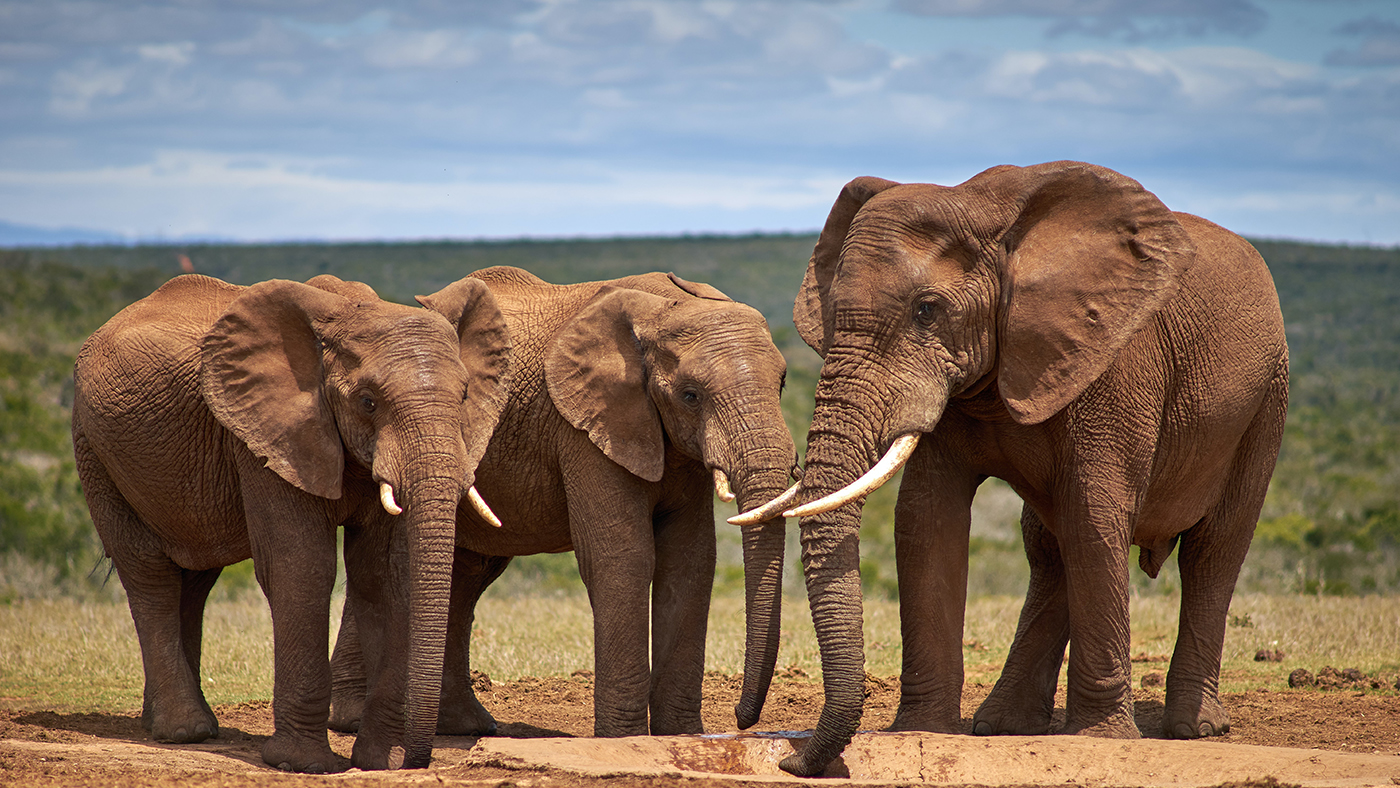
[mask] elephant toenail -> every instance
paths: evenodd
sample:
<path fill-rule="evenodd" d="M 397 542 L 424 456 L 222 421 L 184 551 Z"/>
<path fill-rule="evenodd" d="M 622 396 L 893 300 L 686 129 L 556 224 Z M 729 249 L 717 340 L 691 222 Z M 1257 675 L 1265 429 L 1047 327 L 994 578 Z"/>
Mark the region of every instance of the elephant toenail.
<path fill-rule="evenodd" d="M 1189 723 L 1183 722 L 1177 724 L 1174 729 L 1174 737 L 1180 739 L 1187 739 L 1196 738 L 1199 734 L 1198 730 L 1193 729 Z"/>
<path fill-rule="evenodd" d="M 988 736 L 993 734 L 993 728 L 987 721 L 979 721 L 974 724 L 973 734 L 981 736 Z"/>
<path fill-rule="evenodd" d="M 282 771 L 289 772 L 293 771 L 291 764 L 288 762 L 283 762 L 277 765 L 277 769 Z"/>

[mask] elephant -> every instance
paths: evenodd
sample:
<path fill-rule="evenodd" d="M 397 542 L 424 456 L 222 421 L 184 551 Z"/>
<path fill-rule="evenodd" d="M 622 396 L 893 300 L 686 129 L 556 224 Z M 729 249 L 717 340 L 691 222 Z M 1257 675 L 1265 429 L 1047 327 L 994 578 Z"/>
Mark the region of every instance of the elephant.
<path fill-rule="evenodd" d="M 179 276 L 117 314 L 85 342 L 76 360 L 72 431 L 77 467 L 94 524 L 126 592 L 142 653 L 145 682 L 142 722 L 156 740 L 189 744 L 215 736 L 219 725 L 199 686 L 204 603 L 223 567 L 252 557 L 256 578 L 269 602 L 274 630 L 274 733 L 261 750 L 267 765 L 299 772 L 342 772 L 351 764 L 330 749 L 326 729 L 330 698 L 328 646 L 331 592 L 336 579 L 338 526 L 401 532 L 412 608 L 394 637 L 404 638 L 408 698 L 393 705 L 408 717 L 405 762 L 427 764 L 436 716 L 446 624 L 456 511 L 503 407 L 511 344 L 500 311 L 485 284 L 466 278 L 438 295 L 437 312 L 381 301 L 370 286 L 323 275 L 304 283 L 274 279 L 245 287 L 194 274 Z M 363 751 L 357 739 L 352 763 L 367 767 L 385 756 Z"/>
<path fill-rule="evenodd" d="M 469 672 L 470 635 L 477 599 L 514 556 L 574 550 L 595 618 L 595 734 L 601 737 L 702 732 L 700 713 L 707 617 L 715 566 L 714 493 L 749 509 L 786 488 L 796 467 L 796 451 L 778 403 L 787 367 L 760 314 L 709 286 L 658 273 L 570 285 L 552 285 L 517 267 L 492 267 L 469 275 L 487 283 L 501 307 L 514 343 L 511 385 L 505 410 L 477 471 L 477 489 L 504 526 L 495 528 L 468 506 L 459 507 L 451 615 L 438 733 L 480 735 L 495 732 L 496 722 L 473 694 Z M 772 676 L 779 636 L 784 521 L 779 516 L 745 527 L 746 629 L 745 686 L 735 714 L 745 728 L 754 724 Z M 332 726 L 353 731 L 366 695 L 376 692 L 376 676 L 402 661 L 374 644 L 393 607 L 349 594 L 331 666 L 335 680 Z M 439 308 L 439 294 L 419 299 L 428 308 Z M 363 549 L 383 554 L 378 544 Z"/>
<path fill-rule="evenodd" d="M 972 719 L 974 734 L 1049 733 L 1057 680 L 1069 644 L 1064 732 L 1125 739 L 1139 736 L 1131 704 L 1128 572 L 1132 545 L 1139 546 L 1139 566 L 1153 578 L 1178 543 L 1181 581 L 1180 629 L 1166 684 L 1165 736 L 1186 738 L 1223 733 L 1230 723 L 1216 693 L 1227 610 L 1278 454 L 1287 405 L 1288 354 L 1277 295 L 1264 261 L 1244 239 L 1202 218 L 1172 211 L 1139 183 L 1110 169 L 1074 161 L 991 168 L 954 187 L 857 177 L 841 190 L 820 233 L 793 311 L 800 334 L 823 357 L 802 480 L 785 495 L 733 523 L 780 513 L 799 518 L 804 573 L 824 671 L 825 704 L 811 743 L 781 764 L 792 774 L 817 774 L 848 744 L 862 713 L 862 605 L 858 571 L 860 500 L 903 468 L 894 524 L 903 652 L 901 701 L 891 729 L 959 733 L 971 500 L 985 478 L 1000 477 L 1024 499 L 1021 528 L 1030 570 L 1028 592 L 1003 673 Z"/>

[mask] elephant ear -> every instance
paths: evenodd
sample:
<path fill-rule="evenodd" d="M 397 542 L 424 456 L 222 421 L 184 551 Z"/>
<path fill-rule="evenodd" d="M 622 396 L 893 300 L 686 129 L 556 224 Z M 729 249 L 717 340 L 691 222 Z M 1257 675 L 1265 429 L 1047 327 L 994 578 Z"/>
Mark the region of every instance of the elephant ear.
<path fill-rule="evenodd" d="M 380 301 L 379 295 L 367 284 L 356 281 L 347 281 L 330 274 L 321 274 L 306 281 L 306 285 L 340 295 L 353 302 Z"/>
<path fill-rule="evenodd" d="M 678 287 L 689 294 L 703 299 L 731 302 L 733 299 L 709 284 L 692 282 L 685 280 L 673 273 L 668 273 L 667 277 Z"/>
<path fill-rule="evenodd" d="M 461 359 L 468 373 L 467 396 L 463 404 L 463 432 L 469 466 L 474 469 L 486 450 L 509 395 L 509 368 L 512 348 L 509 329 L 493 293 L 482 280 L 467 276 L 430 296 L 417 296 L 416 300 L 424 306 L 443 315 L 458 331 Z"/>
<path fill-rule="evenodd" d="M 659 481 L 664 471 L 664 442 L 661 418 L 648 394 L 646 365 L 642 347 L 644 327 L 673 302 L 665 298 L 636 290 L 606 287 L 557 333 L 545 355 L 546 385 L 556 408 L 571 425 L 588 433 L 590 439 L 606 456 L 635 475 L 648 481 Z"/>
<path fill-rule="evenodd" d="M 865 176 L 853 180 L 844 186 L 833 205 L 811 256 L 801 288 L 794 304 L 793 319 L 800 337 L 824 358 L 830 346 L 834 327 L 834 312 L 829 290 L 837 269 L 845 239 L 855 216 L 870 198 L 898 183 L 875 177 Z"/>
<path fill-rule="evenodd" d="M 1160 200 L 1134 180 L 1106 168 L 1075 162 L 1058 162 L 1024 168 L 1000 167 L 975 177 L 959 188 L 986 189 L 992 201 L 1015 211 L 1002 238 L 1004 256 L 998 372 L 999 390 L 1013 418 L 1020 424 L 1036 424 L 1057 413 L 1102 375 L 1131 337 L 1176 293 L 1180 276 L 1194 261 L 1194 247 L 1184 228 Z"/>
<path fill-rule="evenodd" d="M 254 285 L 233 301 L 201 340 L 201 392 L 215 417 L 281 478 L 300 489 L 323 498 L 339 499 L 345 460 L 339 432 L 323 395 L 322 328 L 352 306 L 346 298 L 325 290 L 292 281 L 272 280 Z"/>

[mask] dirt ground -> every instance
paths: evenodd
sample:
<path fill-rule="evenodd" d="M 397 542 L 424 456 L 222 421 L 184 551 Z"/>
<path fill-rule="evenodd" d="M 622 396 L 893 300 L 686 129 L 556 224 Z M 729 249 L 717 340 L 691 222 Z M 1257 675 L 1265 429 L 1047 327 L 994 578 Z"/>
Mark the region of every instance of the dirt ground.
<path fill-rule="evenodd" d="M 666 788 L 715 782 L 692 771 L 667 774 L 588 773 L 516 759 L 472 757 L 476 738 L 438 737 L 431 769 L 390 773 L 353 772 L 329 777 L 281 774 L 262 765 L 258 749 L 273 729 L 270 705 L 264 702 L 217 707 L 220 737 L 198 745 L 163 745 L 148 740 L 136 715 L 5 710 L 0 699 L 0 785 L 130 788 L 137 786 L 277 786 L 463 784 L 502 786 Z M 1400 700 L 1395 691 L 1395 675 L 1337 682 L 1330 688 L 1261 687 L 1223 696 L 1233 721 L 1231 731 L 1215 742 L 1379 755 L 1395 760 L 1393 783 L 1400 783 Z M 587 737 L 592 731 L 592 677 L 582 672 L 571 677 L 496 682 L 480 697 L 500 722 L 499 738 Z M 771 731 L 802 731 L 814 725 L 822 703 L 820 683 L 789 671 L 774 681 L 759 727 Z M 732 708 L 741 688 L 738 676 L 708 675 L 705 681 L 705 722 L 708 732 L 734 731 Z M 867 679 L 868 699 L 862 728 L 877 730 L 892 721 L 898 698 L 898 679 Z M 1149 674 L 1146 687 L 1135 689 L 1137 722 L 1146 737 L 1158 737 L 1165 693 Z M 970 716 L 992 685 L 970 677 L 963 697 L 964 725 L 970 730 Z M 1102 785 L 1138 785 L 1133 774 L 1094 778 Z M 723 785 L 774 785 L 773 778 L 729 778 Z M 353 738 L 331 733 L 332 747 L 348 757 Z M 993 741 L 967 736 L 967 745 Z M 960 744 L 964 737 L 945 737 L 942 741 Z M 998 785 L 1018 784 L 1003 777 Z"/>

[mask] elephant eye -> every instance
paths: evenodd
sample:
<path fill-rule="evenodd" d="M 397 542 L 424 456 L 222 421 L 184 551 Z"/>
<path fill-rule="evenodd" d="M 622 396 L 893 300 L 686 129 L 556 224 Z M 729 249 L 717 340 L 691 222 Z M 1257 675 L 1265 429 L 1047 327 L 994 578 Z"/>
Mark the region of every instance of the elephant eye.
<path fill-rule="evenodd" d="M 696 390 L 688 388 L 681 391 L 681 399 L 688 405 L 694 406 L 699 403 L 700 397 Z"/>
<path fill-rule="evenodd" d="M 469 400 L 469 388 L 464 387 L 462 394 L 462 401 L 465 402 Z"/>
<path fill-rule="evenodd" d="M 361 406 L 366 413 L 374 413 L 377 407 L 376 401 L 369 394 L 362 394 L 359 399 L 359 402 Z"/>
<path fill-rule="evenodd" d="M 922 327 L 927 328 L 933 325 L 938 319 L 942 312 L 940 305 L 935 302 L 926 300 L 918 302 L 914 309 L 914 319 Z"/>

